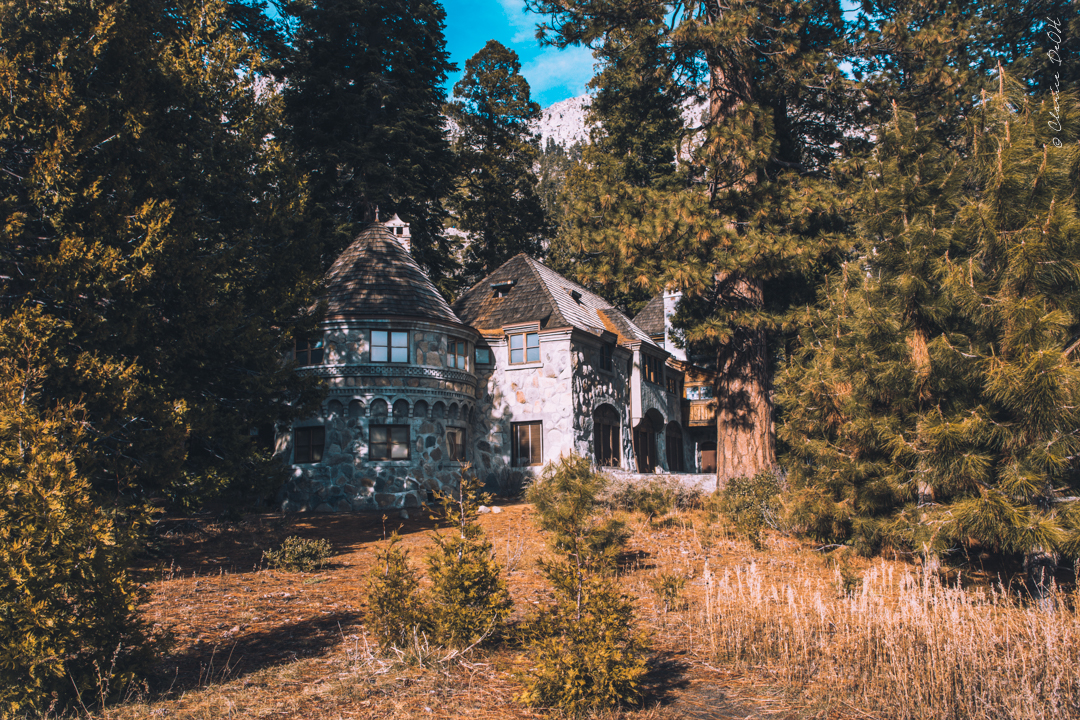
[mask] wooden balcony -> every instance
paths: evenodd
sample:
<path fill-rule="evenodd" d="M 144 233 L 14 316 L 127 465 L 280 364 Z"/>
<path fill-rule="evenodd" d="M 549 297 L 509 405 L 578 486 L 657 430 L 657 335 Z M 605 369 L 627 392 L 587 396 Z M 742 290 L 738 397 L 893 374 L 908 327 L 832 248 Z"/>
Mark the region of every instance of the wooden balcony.
<path fill-rule="evenodd" d="M 710 399 L 706 400 L 682 400 L 682 415 L 684 427 L 698 427 L 715 425 L 716 419 L 717 403 L 715 399 Z"/>

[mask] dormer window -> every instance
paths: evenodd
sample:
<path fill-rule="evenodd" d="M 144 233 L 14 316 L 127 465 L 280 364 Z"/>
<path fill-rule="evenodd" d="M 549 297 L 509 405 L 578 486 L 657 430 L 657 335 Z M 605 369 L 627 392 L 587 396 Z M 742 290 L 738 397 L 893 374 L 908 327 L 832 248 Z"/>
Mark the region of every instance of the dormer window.
<path fill-rule="evenodd" d="M 493 297 L 499 298 L 508 296 L 512 287 L 516 284 L 516 280 L 512 280 L 494 283 L 489 284 L 493 291 Z"/>

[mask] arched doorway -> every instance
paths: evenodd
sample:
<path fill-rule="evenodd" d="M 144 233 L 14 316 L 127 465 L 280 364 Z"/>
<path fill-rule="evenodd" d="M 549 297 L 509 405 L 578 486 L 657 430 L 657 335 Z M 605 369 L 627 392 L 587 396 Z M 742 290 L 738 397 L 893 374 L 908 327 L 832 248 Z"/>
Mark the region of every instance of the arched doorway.
<path fill-rule="evenodd" d="M 608 467 L 619 467 L 621 457 L 620 448 L 619 413 L 610 405 L 604 404 L 597 407 L 593 412 L 594 442 L 594 457 L 597 465 Z"/>

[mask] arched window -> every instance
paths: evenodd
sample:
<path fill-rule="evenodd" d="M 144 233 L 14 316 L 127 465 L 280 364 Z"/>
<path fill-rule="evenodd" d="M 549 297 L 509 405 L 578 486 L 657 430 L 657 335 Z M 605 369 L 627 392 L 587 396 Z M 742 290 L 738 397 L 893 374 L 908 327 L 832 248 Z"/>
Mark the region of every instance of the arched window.
<path fill-rule="evenodd" d="M 422 419 L 426 419 L 428 414 L 428 404 L 423 400 L 418 400 L 413 407 L 413 416 Z"/>
<path fill-rule="evenodd" d="M 395 421 L 407 419 L 409 414 L 409 405 L 407 401 L 402 398 L 394 403 L 393 408 L 393 414 Z"/>
<path fill-rule="evenodd" d="M 337 400 L 331 400 L 328 404 L 328 417 L 342 417 L 344 408 L 341 402 Z"/>
<path fill-rule="evenodd" d="M 634 429 L 633 439 L 638 471 L 644 473 L 652 473 L 658 465 L 658 450 L 657 436 L 659 431 L 664 428 L 663 419 L 656 410 L 650 410 Z"/>
<path fill-rule="evenodd" d="M 611 405 L 605 404 L 597 407 L 593 414 L 594 436 L 594 455 L 596 463 L 601 466 L 616 467 L 620 466 L 620 445 L 619 414 Z"/>
<path fill-rule="evenodd" d="M 387 402 L 382 399 L 375 399 L 371 405 L 371 416 L 375 418 L 381 418 L 385 419 L 388 413 L 388 409 Z"/>
<path fill-rule="evenodd" d="M 352 400 L 349 404 L 349 418 L 359 418 L 363 416 L 364 408 L 364 404 L 358 400 Z"/>

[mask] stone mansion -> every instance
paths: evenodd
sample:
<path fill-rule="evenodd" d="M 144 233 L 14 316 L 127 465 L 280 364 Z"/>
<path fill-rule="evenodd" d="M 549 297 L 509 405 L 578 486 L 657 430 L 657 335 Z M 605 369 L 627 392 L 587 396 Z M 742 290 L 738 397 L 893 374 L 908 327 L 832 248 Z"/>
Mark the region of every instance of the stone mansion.
<path fill-rule="evenodd" d="M 563 454 L 576 453 L 593 459 L 597 466 L 632 472 L 707 472 L 715 468 L 715 416 L 706 394 L 712 385 L 702 372 L 686 364 L 671 347 L 666 320 L 674 305 L 671 296 L 658 296 L 633 321 L 603 299 L 525 255 L 517 255 L 464 293 L 451 308 L 410 255 L 408 225 L 396 217 L 389 222 L 371 224 L 334 263 L 326 277 L 327 312 L 320 335 L 298 341 L 294 353 L 300 371 L 324 378 L 328 392 L 319 414 L 298 422 L 277 440 L 277 453 L 292 467 L 292 476 L 280 494 L 283 509 L 328 511 L 417 507 L 435 492 L 456 484 L 462 464 L 468 462 L 483 483 L 496 488 L 517 474 L 533 474 Z"/>

